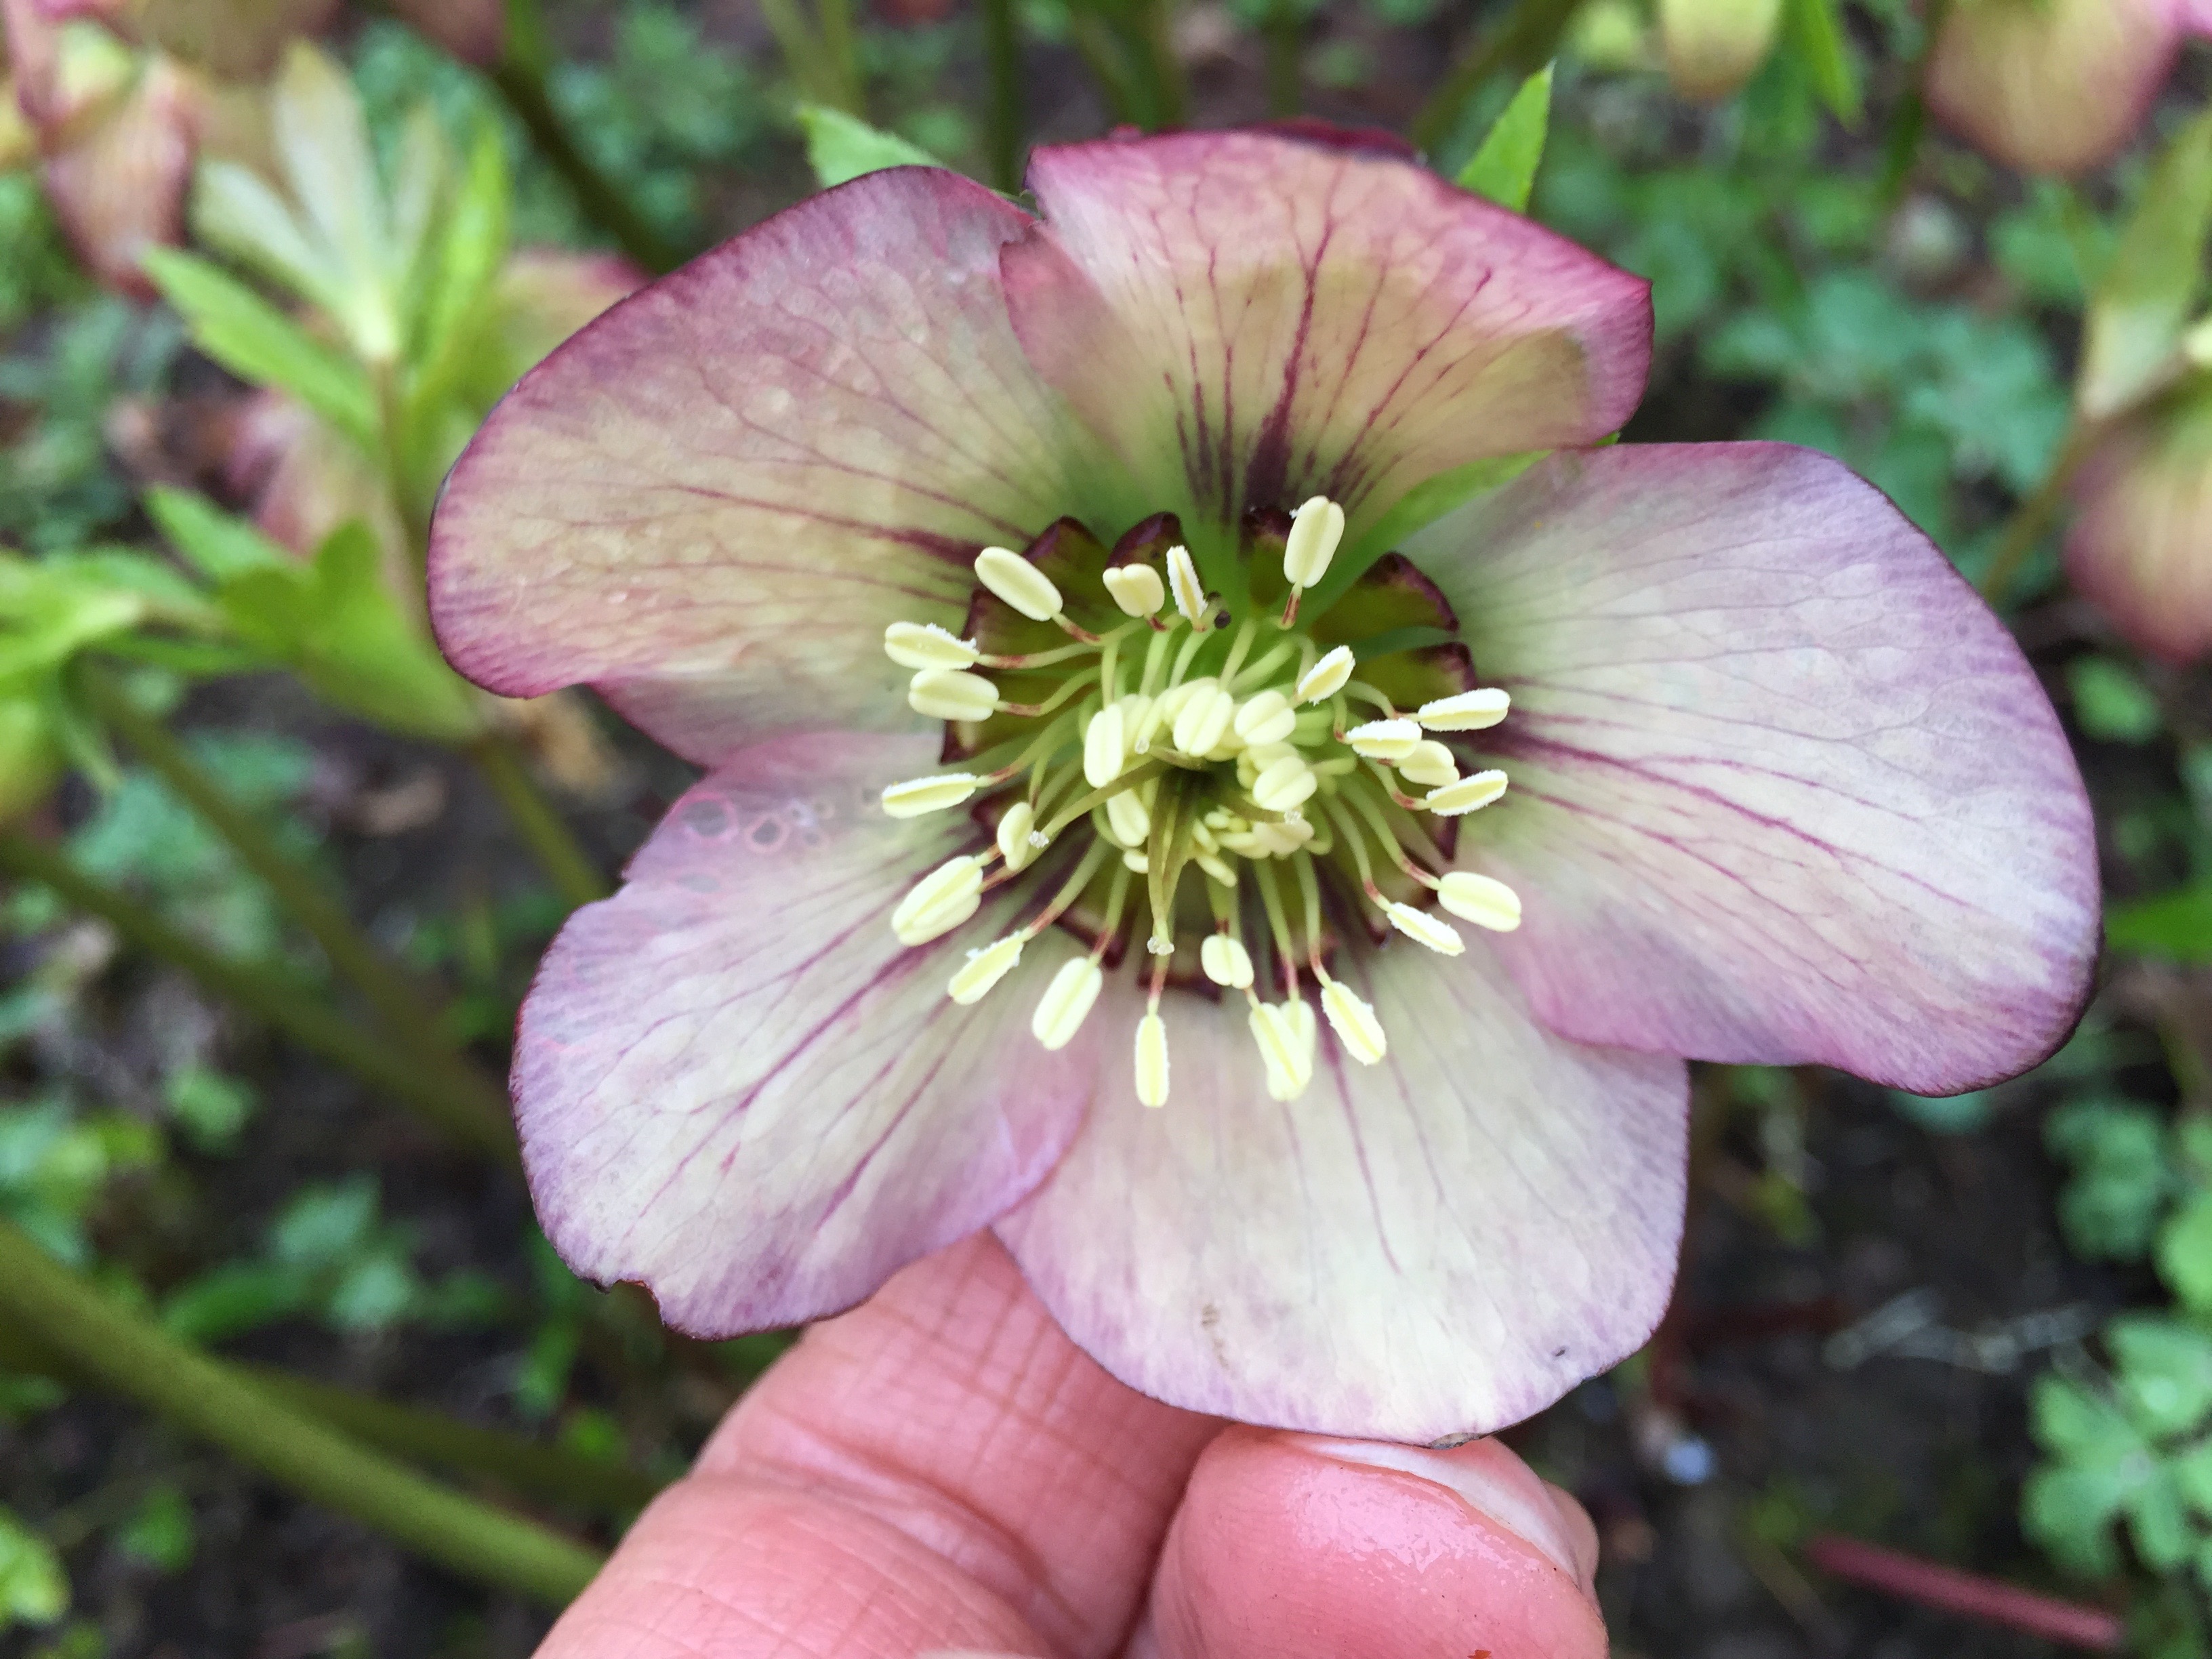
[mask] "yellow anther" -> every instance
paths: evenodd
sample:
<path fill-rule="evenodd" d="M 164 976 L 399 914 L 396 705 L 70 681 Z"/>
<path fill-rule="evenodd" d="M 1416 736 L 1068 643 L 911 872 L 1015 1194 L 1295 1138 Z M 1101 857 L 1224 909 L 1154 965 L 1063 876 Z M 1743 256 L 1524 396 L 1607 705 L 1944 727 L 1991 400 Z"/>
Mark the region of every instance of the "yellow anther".
<path fill-rule="evenodd" d="M 1204 631 L 1211 620 L 1204 588 L 1194 561 L 1187 548 L 1179 544 L 1170 548 L 1167 553 L 1168 585 L 1179 613 L 1194 630 Z"/>
<path fill-rule="evenodd" d="M 1084 736 L 1083 766 L 1085 780 L 1095 788 L 1102 788 L 1120 776 L 1127 762 L 1126 728 L 1122 708 L 1116 702 L 1095 712 L 1090 718 Z"/>
<path fill-rule="evenodd" d="M 948 981 L 947 994 L 956 1003 L 966 1006 L 978 1002 L 1018 963 L 1026 939 L 1018 933 L 1003 938 L 970 953 Z"/>
<path fill-rule="evenodd" d="M 1357 663 L 1349 647 L 1338 646 L 1323 655 L 1299 679 L 1295 689 L 1300 703 L 1317 703 L 1334 696 L 1347 683 Z"/>
<path fill-rule="evenodd" d="M 1104 978 L 1097 962 L 1080 956 L 1064 963 L 1049 983 L 1035 1012 L 1031 1024 L 1032 1035 L 1047 1050 L 1062 1049 L 1072 1040 L 1098 999 Z"/>
<path fill-rule="evenodd" d="M 1116 605 L 1128 617 L 1141 618 L 1154 616 L 1165 603 L 1165 587 L 1158 571 L 1147 564 L 1137 563 L 1107 568 L 1103 574 L 1103 583 Z"/>
<path fill-rule="evenodd" d="M 895 783 L 882 791 L 882 804 L 886 814 L 895 818 L 910 818 L 962 804 L 990 780 L 977 775 L 963 773 L 934 775 Z"/>
<path fill-rule="evenodd" d="M 926 717 L 950 721 L 973 722 L 987 720 L 995 710 L 998 701 L 997 688 L 988 678 L 963 671 L 930 670 L 917 673 L 910 684 L 908 698 L 910 708 Z"/>
<path fill-rule="evenodd" d="M 1036 812 L 1028 799 L 1018 799 L 1009 805 L 1000 817 L 995 830 L 994 840 L 1009 871 L 1020 871 L 1041 851 L 1029 838 L 1036 827 Z"/>
<path fill-rule="evenodd" d="M 1238 706 L 1232 723 L 1234 731 L 1248 745 L 1259 746 L 1286 741 L 1293 734 L 1297 723 L 1296 711 L 1281 691 L 1271 689 L 1255 695 Z"/>
<path fill-rule="evenodd" d="M 1480 688 L 1422 704 L 1414 716 L 1423 726 L 1434 731 L 1462 731 L 1484 729 L 1496 725 L 1504 719 L 1510 708 L 1510 696 L 1504 690 L 1494 688 Z"/>
<path fill-rule="evenodd" d="M 1431 914 L 1401 902 L 1389 902 L 1381 906 L 1389 921 L 1400 932 L 1432 951 L 1446 956 L 1459 956 L 1465 951 L 1464 941 L 1453 927 Z"/>
<path fill-rule="evenodd" d="M 1520 927 L 1522 909 L 1516 892 L 1504 883 L 1476 872 L 1458 871 L 1443 876 L 1437 895 L 1443 907 L 1462 919 L 1492 931 L 1510 932 Z"/>
<path fill-rule="evenodd" d="M 1216 984 L 1232 989 L 1246 989 L 1253 984 L 1254 969 L 1248 951 L 1240 941 L 1229 934 L 1218 933 L 1207 936 L 1200 946 L 1200 965 L 1206 976 Z"/>
<path fill-rule="evenodd" d="M 1236 710 L 1234 699 L 1214 681 L 1207 680 L 1195 683 L 1184 697 L 1175 716 L 1171 742 L 1176 750 L 1191 757 L 1206 757 L 1229 732 Z"/>
<path fill-rule="evenodd" d="M 1294 587 L 1310 587 L 1318 583 L 1328 570 L 1344 534 L 1345 515 L 1340 507 L 1324 497 L 1314 496 L 1296 511 L 1284 551 L 1283 574 Z"/>
<path fill-rule="evenodd" d="M 973 565 L 978 580 L 991 592 L 1024 616 L 1036 621 L 1050 621 L 1063 610 L 1063 600 L 1058 588 L 1046 574 L 1019 555 L 1004 548 L 987 547 L 978 555 Z"/>
<path fill-rule="evenodd" d="M 1389 719 L 1370 721 L 1346 732 L 1343 741 L 1364 757 L 1394 763 L 1407 757 L 1422 740 L 1421 728 L 1413 721 L 1407 719 Z"/>
<path fill-rule="evenodd" d="M 974 915 L 979 907 L 982 866 L 980 860 L 969 854 L 952 858 L 922 878 L 902 900 L 892 914 L 891 927 L 902 945 L 920 945 L 953 930 Z"/>
<path fill-rule="evenodd" d="M 1419 743 L 1398 764 L 1399 772 L 1408 782 L 1425 787 L 1437 787 L 1457 781 L 1459 776 L 1455 758 L 1449 748 L 1431 738 Z"/>
<path fill-rule="evenodd" d="M 958 670 L 976 663 L 980 653 L 973 642 L 957 636 L 938 625 L 896 621 L 884 629 L 884 652 L 897 665 L 915 670 Z"/>
<path fill-rule="evenodd" d="M 1387 1036 L 1373 1007 L 1340 981 L 1329 980 L 1322 993 L 1322 1011 L 1348 1053 L 1363 1064 L 1374 1065 L 1387 1054 Z"/>
<path fill-rule="evenodd" d="M 1150 813 L 1139 789 L 1130 788 L 1113 796 L 1105 804 L 1105 811 L 1113 838 L 1124 848 L 1141 848 L 1146 842 L 1150 829 Z"/>
<path fill-rule="evenodd" d="M 1151 1109 L 1164 1106 L 1169 1097 L 1169 1052 L 1164 1022 L 1155 1011 L 1142 1017 L 1135 1030 L 1134 1069 L 1136 1091 L 1141 1103 Z"/>
<path fill-rule="evenodd" d="M 1312 797 L 1318 788 L 1318 779 L 1305 761 L 1295 753 L 1275 762 L 1257 775 L 1252 787 L 1252 799 L 1261 807 L 1271 811 L 1287 812 Z M 1255 826 L 1259 830 L 1273 826 Z"/>
<path fill-rule="evenodd" d="M 1423 799 L 1427 810 L 1442 816 L 1458 816 L 1487 805 L 1499 798 L 1507 789 L 1507 777 L 1503 771 L 1492 769 L 1473 774 L 1455 783 L 1431 791 Z"/>

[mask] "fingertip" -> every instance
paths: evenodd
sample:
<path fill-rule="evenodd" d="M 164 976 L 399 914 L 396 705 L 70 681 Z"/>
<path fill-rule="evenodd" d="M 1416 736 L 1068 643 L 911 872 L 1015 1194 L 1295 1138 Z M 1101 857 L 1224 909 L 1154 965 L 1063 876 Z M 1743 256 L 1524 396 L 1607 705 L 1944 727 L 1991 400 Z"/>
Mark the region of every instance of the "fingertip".
<path fill-rule="evenodd" d="M 1488 1650 L 1492 1659 L 1603 1659 L 1607 1637 L 1590 1587 L 1595 1535 L 1575 1504 L 1493 1440 L 1443 1450 L 1234 1428 L 1219 1437 L 1200 1460 L 1164 1553 L 1150 1621 L 1164 1659 L 1328 1659 L 1352 1651 L 1367 1659 L 1409 1659 Z"/>

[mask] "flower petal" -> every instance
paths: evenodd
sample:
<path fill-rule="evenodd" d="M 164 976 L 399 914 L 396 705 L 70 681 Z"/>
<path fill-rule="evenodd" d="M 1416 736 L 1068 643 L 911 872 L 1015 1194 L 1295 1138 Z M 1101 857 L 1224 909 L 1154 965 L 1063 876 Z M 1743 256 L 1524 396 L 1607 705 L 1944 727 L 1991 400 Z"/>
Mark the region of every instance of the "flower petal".
<path fill-rule="evenodd" d="M 2076 476 L 2073 488 L 2079 508 L 2065 544 L 2067 570 L 2075 589 L 2108 614 L 2124 637 L 2142 649 L 2179 663 L 2212 653 L 2212 402 L 2199 407 L 2140 417 L 2123 424 L 2099 442 Z"/>
<path fill-rule="evenodd" d="M 885 624 L 902 617 L 957 625 L 973 581 L 966 563 L 982 543 L 1020 544 L 1058 515 L 1093 507 L 1072 482 L 1077 427 L 1034 374 L 1012 335 L 997 283 L 999 250 L 1030 222 L 988 190 L 948 173 L 912 167 L 874 173 L 801 203 L 617 306 L 556 351 L 500 404 L 454 468 L 434 527 L 429 588 L 440 639 L 458 668 L 492 690 L 523 696 L 589 680 L 670 746 L 707 763 L 777 730 L 912 725 L 880 641 Z"/>
<path fill-rule="evenodd" d="M 1535 225 L 1397 157 L 1273 133 L 1224 131 L 1043 148 L 1033 153 L 1028 179 L 1046 214 L 1044 227 L 1005 255 L 1008 303 L 1024 347 L 1094 430 L 1110 439 L 1164 507 L 1222 525 L 1251 505 L 1289 507 L 1316 493 L 1338 500 L 1352 520 L 1352 538 L 1417 483 L 1479 459 L 1593 441 L 1619 428 L 1642 395 L 1651 335 L 1647 284 Z"/>
<path fill-rule="evenodd" d="M 705 1335 L 790 1324 L 850 1305 L 905 1262 L 983 1226 L 1032 1188 L 1061 1152 L 1088 1098 L 1095 1056 L 1084 1036 L 1056 1055 L 1036 1048 L 1026 1027 L 1042 984 L 1078 946 L 1057 930 L 1034 942 L 1018 971 L 973 1008 L 953 1005 L 945 989 L 961 947 L 980 945 L 1007 926 L 1014 901 L 988 898 L 976 919 L 939 949 L 904 950 L 887 925 L 890 908 L 914 879 L 981 838 L 965 818 L 891 821 L 873 799 L 882 782 L 927 768 L 935 745 L 925 738 L 788 736 L 745 751 L 684 796 L 638 856 L 620 893 L 571 917 L 545 960 L 521 1018 L 514 1087 L 532 1192 L 547 1235 L 577 1272 L 598 1280 L 641 1279 L 678 1327 Z"/>
<path fill-rule="evenodd" d="M 1995 160 L 2024 170 L 2068 175 L 2094 167 L 2117 153 L 2139 125 L 2173 63 L 2182 16 L 2172 0 L 2047 0 L 2033 4 L 1982 0 L 1949 7 L 1930 52 L 1923 91 L 1930 113 Z"/>
<path fill-rule="evenodd" d="M 1679 1061 L 1576 1046 L 1539 1029 L 1496 961 L 1480 948 L 1448 961 L 1408 944 L 1387 947 L 1343 970 L 1386 1023 L 1389 1054 L 1372 1068 L 1351 1062 L 1324 1024 L 1317 1076 L 1304 1097 L 1285 1106 L 1267 1100 L 1242 1007 L 1177 994 L 1165 1000 L 1173 1092 L 1161 1110 L 1136 1104 L 1129 1030 L 1140 1001 L 1132 992 L 1091 1018 L 1115 1027 L 1090 1118 L 1050 1180 L 997 1226 L 1041 1297 L 1073 1338 L 1125 1382 L 1175 1405 L 1267 1425 L 1417 1443 L 1496 1429 L 1527 1416 L 1640 1346 L 1663 1311 L 1674 1273 L 1685 1194 L 1686 1085 Z"/>
<path fill-rule="evenodd" d="M 2080 1013 L 2098 943 L 2098 884 L 2093 821 L 2076 769 L 2046 698 L 2011 638 L 1929 542 L 1873 489 L 1826 456 L 1776 443 L 1626 447 L 1554 457 L 1407 547 L 1456 606 L 1483 678 L 1511 692 L 1512 714 L 1476 741 L 1512 781 L 1504 801 L 1463 822 L 1461 859 L 1517 889 L 1525 920 L 1497 945 L 1541 1021 L 1568 1037 L 1716 1060 L 1829 1063 L 1919 1094 L 1958 1091 L 2018 1073 L 2056 1048 Z"/>
<path fill-rule="evenodd" d="M 153 298 L 153 289 L 139 269 L 142 257 L 152 246 L 174 244 L 182 238 L 185 195 L 193 160 L 195 100 L 191 88 L 174 68 L 160 58 L 149 60 L 131 89 L 106 110 L 71 122 L 66 132 L 50 135 L 45 183 L 60 222 L 74 247 L 104 286 L 138 297 Z"/>

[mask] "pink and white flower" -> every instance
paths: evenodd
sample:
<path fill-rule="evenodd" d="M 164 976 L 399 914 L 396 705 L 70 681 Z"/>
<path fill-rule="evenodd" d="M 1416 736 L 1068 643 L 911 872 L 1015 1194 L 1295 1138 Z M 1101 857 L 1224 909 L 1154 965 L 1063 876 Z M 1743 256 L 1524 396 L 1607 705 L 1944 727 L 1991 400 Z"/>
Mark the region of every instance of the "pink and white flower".
<path fill-rule="evenodd" d="M 1685 1198 L 1685 1059 L 1834 1065 L 1923 1094 L 1984 1085 L 2047 1054 L 2077 1017 L 2097 945 L 2097 887 L 2088 806 L 2050 707 L 2013 642 L 1935 549 L 1875 491 L 1823 456 L 1774 444 L 1604 447 L 1642 393 L 1651 325 L 1644 283 L 1361 137 L 1308 128 L 1103 142 L 1039 150 L 1029 175 L 1041 217 L 948 172 L 872 173 L 784 212 L 613 308 L 521 381 L 456 465 L 433 530 L 430 599 L 442 644 L 464 673 L 508 696 L 584 682 L 707 772 L 637 855 L 621 893 L 570 920 L 524 1009 L 514 1085 L 533 1192 L 549 1236 L 585 1275 L 645 1282 L 679 1327 L 709 1334 L 799 1322 L 859 1301 L 904 1261 L 992 1225 L 1072 1335 L 1120 1377 L 1183 1407 L 1322 1431 L 1427 1441 L 1514 1421 L 1638 1346 L 1668 1298 Z"/>

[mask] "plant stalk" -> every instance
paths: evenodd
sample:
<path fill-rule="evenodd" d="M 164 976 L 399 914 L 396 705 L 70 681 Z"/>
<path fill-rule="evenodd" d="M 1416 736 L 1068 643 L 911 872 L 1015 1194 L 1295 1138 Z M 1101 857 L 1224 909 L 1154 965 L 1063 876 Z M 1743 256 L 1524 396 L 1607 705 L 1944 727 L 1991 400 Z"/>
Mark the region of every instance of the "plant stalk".
<path fill-rule="evenodd" d="M 1302 100 L 1301 62 L 1305 29 L 1304 19 L 1299 0 L 1273 0 L 1264 26 L 1265 75 L 1268 113 L 1274 118 L 1289 118 L 1298 114 Z"/>
<path fill-rule="evenodd" d="M 512 739 L 499 732 L 489 732 L 466 744 L 466 750 L 559 896 L 573 908 L 609 896 L 614 889 L 574 837 L 563 819 L 538 787 Z"/>
<path fill-rule="evenodd" d="M 2095 428 L 2077 418 L 2044 477 L 2028 498 L 2021 503 L 2003 526 L 1996 548 L 1978 584 L 1984 599 L 1994 607 L 2002 604 L 2025 560 L 2049 531 L 2063 508 L 2072 478 L 2094 444 Z"/>
<path fill-rule="evenodd" d="M 981 19 L 989 93 L 987 113 L 986 151 L 993 182 L 997 188 L 1010 194 L 1020 190 L 1026 121 L 1021 46 L 1014 0 L 981 0 Z"/>
<path fill-rule="evenodd" d="M 449 1570 L 559 1606 L 578 1594 L 601 1565 L 598 1553 L 538 1524 L 465 1496 L 381 1455 L 311 1417 L 130 1312 L 46 1254 L 14 1224 L 0 1221 L 0 1309 L 88 1375 L 315 1501 L 350 1516 Z"/>
<path fill-rule="evenodd" d="M 52 887 L 72 907 L 106 921 L 134 949 L 170 963 L 308 1049 L 343 1067 L 461 1144 L 514 1163 L 518 1152 L 506 1101 L 487 1084 L 463 1085 L 453 1073 L 427 1069 L 395 1049 L 385 1036 L 362 1030 L 283 981 L 276 971 L 223 957 L 173 928 L 125 894 L 110 889 L 79 870 L 64 854 L 19 832 L 0 830 L 0 871 Z"/>
<path fill-rule="evenodd" d="M 1414 143 L 1425 151 L 1431 151 L 1452 135 L 1468 100 L 1494 75 L 1505 69 L 1532 74 L 1553 57 L 1581 0 L 1518 0 L 1510 13 L 1495 27 L 1485 32 L 1463 55 L 1414 119 L 1409 131 Z"/>
<path fill-rule="evenodd" d="M 865 95 L 851 0 L 817 0 L 817 32 L 827 70 L 826 83 L 833 93 L 832 102 L 854 117 L 866 119 Z"/>
<path fill-rule="evenodd" d="M 550 97 L 542 70 L 528 52 L 510 47 L 488 76 L 514 113 L 521 121 L 541 155 L 562 176 L 586 216 L 611 235 L 633 260 L 654 275 L 665 274 L 681 262 L 681 256 L 647 221 L 635 206 L 579 148 Z"/>

